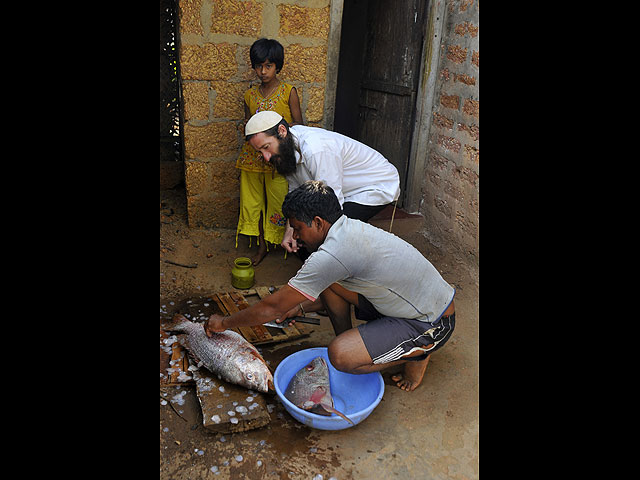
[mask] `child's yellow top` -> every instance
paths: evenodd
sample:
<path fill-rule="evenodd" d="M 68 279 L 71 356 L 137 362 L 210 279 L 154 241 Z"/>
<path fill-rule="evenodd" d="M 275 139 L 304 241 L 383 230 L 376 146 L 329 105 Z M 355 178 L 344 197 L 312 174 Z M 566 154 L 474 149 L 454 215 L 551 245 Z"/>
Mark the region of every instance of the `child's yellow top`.
<path fill-rule="evenodd" d="M 259 84 L 252 87 L 245 92 L 244 100 L 252 115 L 260 111 L 268 110 L 275 111 L 284 117 L 289 124 L 293 121 L 289 105 L 289 98 L 291 90 L 293 86 L 286 83 L 281 83 L 272 94 L 265 99 L 259 91 Z M 258 172 L 272 172 L 274 169 L 272 165 L 264 161 L 261 154 L 245 141 L 236 164 L 236 168 L 247 171 Z"/>

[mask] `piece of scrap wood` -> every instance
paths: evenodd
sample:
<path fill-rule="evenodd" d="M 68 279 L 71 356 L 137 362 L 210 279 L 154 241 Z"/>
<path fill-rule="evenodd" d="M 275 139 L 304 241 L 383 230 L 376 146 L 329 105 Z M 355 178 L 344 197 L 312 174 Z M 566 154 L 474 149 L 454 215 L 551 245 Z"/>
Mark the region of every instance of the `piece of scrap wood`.
<path fill-rule="evenodd" d="M 186 350 L 177 342 L 175 342 L 171 345 L 172 349 L 172 355 L 170 365 L 173 365 L 173 372 L 169 374 L 167 385 L 189 384 L 193 384 L 190 373 L 188 370 L 189 363 Z M 179 380 L 178 377 L 182 378 L 189 377 L 191 380 Z"/>
<path fill-rule="evenodd" d="M 203 368 L 193 371 L 193 377 L 195 381 L 197 397 L 201 406 L 203 417 L 203 427 L 211 431 L 221 433 L 228 433 L 246 431 L 268 425 L 270 419 L 264 394 L 236 385 L 230 384 Z"/>
<path fill-rule="evenodd" d="M 267 343 L 287 341 L 309 336 L 313 332 L 313 328 L 300 324 L 294 324 L 280 329 L 272 327 L 268 327 L 274 340 L 256 342 L 256 344 L 263 344 Z M 256 287 L 255 289 L 260 299 L 272 294 L 269 289 L 269 287 Z M 277 287 L 275 287 L 275 292 L 283 286 L 281 285 Z M 274 333 L 277 329 L 278 333 Z"/>
<path fill-rule="evenodd" d="M 272 336 L 266 328 L 262 325 L 256 325 L 258 326 L 244 327 L 238 327 L 233 329 L 242 335 L 246 339 L 253 344 L 260 343 L 264 343 L 272 340 Z M 225 292 L 216 294 L 220 304 L 226 309 L 229 314 L 232 314 L 236 312 L 249 307 L 249 305 L 244 298 L 244 297 L 236 292 L 232 294 Z"/>
<path fill-rule="evenodd" d="M 176 262 L 171 260 L 165 259 L 164 262 L 169 264 L 186 268 L 197 268 L 197 263 L 189 264 L 184 264 Z"/>
<path fill-rule="evenodd" d="M 194 385 L 194 381 L 191 377 L 191 373 L 187 370 L 189 365 L 186 351 L 178 342 L 174 342 L 171 346 L 171 355 L 167 354 L 162 348 L 160 352 L 160 386 Z M 160 335 L 162 340 L 166 339 L 170 335 L 160 327 Z"/>

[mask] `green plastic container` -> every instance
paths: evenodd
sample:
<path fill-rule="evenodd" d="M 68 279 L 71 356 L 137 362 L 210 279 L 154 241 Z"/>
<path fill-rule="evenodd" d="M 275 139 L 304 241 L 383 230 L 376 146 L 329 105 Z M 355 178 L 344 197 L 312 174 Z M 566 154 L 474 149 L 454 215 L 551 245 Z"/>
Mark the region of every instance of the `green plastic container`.
<path fill-rule="evenodd" d="M 254 283 L 254 279 L 255 275 L 251 260 L 246 257 L 239 257 L 234 260 L 234 266 L 231 271 L 232 275 L 232 286 L 239 289 L 248 289 L 252 287 Z"/>

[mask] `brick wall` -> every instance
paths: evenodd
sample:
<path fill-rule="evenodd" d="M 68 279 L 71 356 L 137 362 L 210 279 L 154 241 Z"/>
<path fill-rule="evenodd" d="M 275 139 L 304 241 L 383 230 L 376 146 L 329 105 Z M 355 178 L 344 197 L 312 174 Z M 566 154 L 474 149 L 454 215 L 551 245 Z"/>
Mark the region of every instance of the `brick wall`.
<path fill-rule="evenodd" d="M 252 43 L 260 37 L 275 38 L 285 47 L 285 64 L 278 78 L 295 86 L 300 97 L 303 117 L 305 124 L 326 127 L 327 123 L 324 106 L 327 71 L 327 51 L 330 23 L 330 0 L 302 0 L 295 2 L 288 0 L 179 0 L 181 47 L 180 57 L 184 106 L 185 178 L 189 226 L 193 227 L 214 228 L 236 228 L 239 208 L 239 172 L 235 167 L 236 158 L 244 138 L 243 127 L 244 118 L 243 97 L 245 91 L 259 80 L 251 68 L 249 50 Z"/>
<path fill-rule="evenodd" d="M 235 168 L 235 161 L 243 139 L 243 93 L 251 84 L 259 82 L 250 66 L 249 47 L 257 38 L 276 38 L 285 47 L 285 64 L 279 78 L 295 85 L 301 98 L 301 106 L 305 123 L 332 129 L 332 106 L 324 102 L 331 89 L 327 87 L 331 6 L 331 0 L 180 0 L 181 67 L 184 99 L 185 177 L 189 226 L 206 228 L 236 228 L 239 202 L 238 172 Z M 478 264 L 479 190 L 479 0 L 431 0 L 443 2 L 442 32 L 436 48 L 440 49 L 430 128 L 418 134 L 428 136 L 428 145 L 423 156 L 425 168 L 413 175 L 421 179 L 419 212 L 425 217 L 423 233 L 430 243 L 475 268 Z"/>
<path fill-rule="evenodd" d="M 437 82 L 435 86 L 435 97 L 424 181 L 422 187 L 422 203 L 419 211 L 425 216 L 425 235 L 432 244 L 464 261 L 473 268 L 478 266 L 479 163 L 479 8 L 477 0 L 452 0 L 446 2 Z"/>

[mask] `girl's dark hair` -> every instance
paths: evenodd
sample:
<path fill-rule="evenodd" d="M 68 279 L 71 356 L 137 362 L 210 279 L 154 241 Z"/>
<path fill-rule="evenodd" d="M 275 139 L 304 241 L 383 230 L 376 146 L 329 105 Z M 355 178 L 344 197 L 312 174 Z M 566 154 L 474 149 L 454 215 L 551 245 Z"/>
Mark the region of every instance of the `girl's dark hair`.
<path fill-rule="evenodd" d="M 268 60 L 276 64 L 276 73 L 280 73 L 284 62 L 284 48 L 277 40 L 262 38 L 252 44 L 250 51 L 250 57 L 252 68 L 254 68 L 258 65 Z"/>
<path fill-rule="evenodd" d="M 343 212 L 337 197 L 333 189 L 324 182 L 320 181 L 309 180 L 297 188 L 286 195 L 282 207 L 283 215 L 287 218 L 294 218 L 310 227 L 315 216 L 318 216 L 332 224 L 342 216 Z"/>

